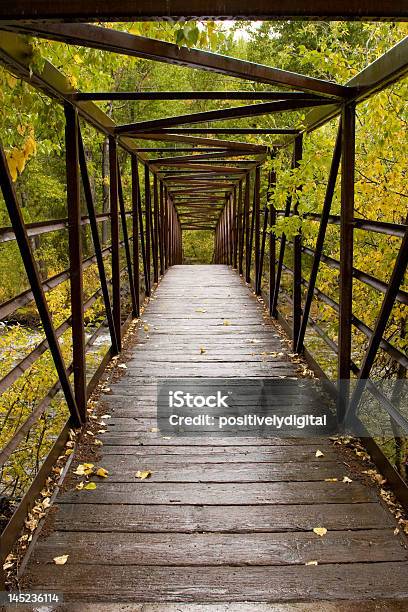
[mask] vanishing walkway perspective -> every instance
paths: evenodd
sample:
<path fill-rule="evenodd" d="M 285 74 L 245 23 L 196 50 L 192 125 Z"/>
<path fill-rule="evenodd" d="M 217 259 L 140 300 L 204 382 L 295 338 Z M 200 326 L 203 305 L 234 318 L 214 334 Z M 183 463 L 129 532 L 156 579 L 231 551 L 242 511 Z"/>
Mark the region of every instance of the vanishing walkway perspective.
<path fill-rule="evenodd" d="M 95 491 L 67 490 L 59 496 L 51 527 L 38 541 L 25 575 L 33 589 L 63 592 L 66 601 L 143 602 L 247 602 L 404 600 L 408 573 L 406 542 L 401 534 L 394 534 L 396 523 L 373 489 L 359 481 L 355 473 L 350 474 L 343 456 L 329 440 L 226 437 L 169 438 L 156 431 L 156 381 L 158 377 L 186 377 L 271 378 L 296 376 L 296 365 L 291 361 L 277 331 L 260 302 L 231 269 L 226 265 L 198 266 L 177 265 L 168 270 L 147 307 L 124 377 L 111 385 L 111 394 L 105 396 L 108 431 L 104 434 L 99 464 L 110 472 L 106 480 L 98 479 Z M 66 566 L 52 564 L 54 556 L 69 554 Z M 135 477 L 137 470 L 151 470 L 151 478 L 142 481 Z M 326 527 L 327 534 L 321 537 L 313 532 L 314 527 Z M 353 482 L 341 482 L 349 474 Z M 71 471 L 79 464 L 74 458 Z M 318 448 L 324 455 L 316 458 Z"/>

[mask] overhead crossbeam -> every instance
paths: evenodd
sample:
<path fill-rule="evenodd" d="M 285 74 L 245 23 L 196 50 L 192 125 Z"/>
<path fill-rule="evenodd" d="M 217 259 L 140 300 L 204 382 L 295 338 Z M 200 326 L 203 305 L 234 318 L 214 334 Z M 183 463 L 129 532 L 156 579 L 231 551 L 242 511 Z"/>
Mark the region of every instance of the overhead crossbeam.
<path fill-rule="evenodd" d="M 129 141 L 130 144 L 134 140 L 144 140 L 166 142 L 170 142 L 187 143 L 193 145 L 198 145 L 211 146 L 230 150 L 249 151 L 261 153 L 266 153 L 269 147 L 262 145 L 258 145 L 247 143 L 240 141 L 233 141 L 227 140 L 206 138 L 200 137 L 169 133 L 153 133 L 140 132 L 130 135 L 126 135 L 124 142 Z"/>
<path fill-rule="evenodd" d="M 321 99 L 315 94 L 305 94 L 304 92 L 280 91 L 251 91 L 171 91 L 119 92 L 81 92 L 73 95 L 73 99 L 77 101 L 143 101 L 150 100 L 154 101 L 163 100 L 251 100 L 255 101 L 260 100 L 280 100 L 284 99 L 288 100 L 299 99 Z"/>
<path fill-rule="evenodd" d="M 407 12 L 405 3 L 391 0 L 333 0 L 329 1 L 317 0 L 254 0 L 249 4 L 241 0 L 217 3 L 212 0 L 166 0 L 166 2 L 151 2 L 151 0 L 122 0 L 118 2 L 106 2 L 106 0 L 89 0 L 85 3 L 80 0 L 68 2 L 64 0 L 35 0 L 15 0 L 2 3 L 0 7 L 0 19 L 39 19 L 77 22 L 104 21 L 112 22 L 127 21 L 178 21 L 182 19 L 219 20 L 232 19 L 272 21 L 277 20 L 334 20 L 338 21 L 361 20 L 386 20 L 390 21 L 407 20 Z"/>
<path fill-rule="evenodd" d="M 182 134 L 217 134 L 240 135 L 294 135 L 299 134 L 300 130 L 293 128 L 223 128 L 205 127 L 193 128 L 164 128 L 156 130 L 152 130 L 152 133 L 157 134 L 165 133 Z"/>
<path fill-rule="evenodd" d="M 347 88 L 339 84 L 283 70 L 196 49 L 189 49 L 170 43 L 138 36 L 115 30 L 87 24 L 65 24 L 25 23 L 17 22 L 13 24 L 6 24 L 8 29 L 44 38 L 81 46 L 95 48 L 116 53 L 199 69 L 206 70 L 250 81 L 283 86 L 335 98 L 347 98 L 351 93 Z"/>
<path fill-rule="evenodd" d="M 180 125 L 232 119 L 236 119 L 250 117 L 255 117 L 280 112 L 298 110 L 306 107 L 317 106 L 328 104 L 327 100 L 282 100 L 278 101 L 247 105 L 194 113 L 152 120 L 143 121 L 134 123 L 117 126 L 114 133 L 121 134 L 126 134 L 138 132 L 143 132 L 172 127 Z"/>

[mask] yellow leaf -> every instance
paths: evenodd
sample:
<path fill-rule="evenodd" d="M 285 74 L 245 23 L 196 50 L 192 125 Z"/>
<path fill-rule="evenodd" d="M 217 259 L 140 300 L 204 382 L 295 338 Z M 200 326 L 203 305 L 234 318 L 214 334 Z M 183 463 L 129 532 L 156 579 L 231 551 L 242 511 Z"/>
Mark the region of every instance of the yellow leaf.
<path fill-rule="evenodd" d="M 82 490 L 84 487 L 84 482 L 81 482 L 77 484 L 76 487 L 77 490 Z"/>
<path fill-rule="evenodd" d="M 145 324 L 144 327 L 144 331 L 147 332 L 149 331 L 149 325 Z"/>
<path fill-rule="evenodd" d="M 92 474 L 94 465 L 89 463 L 85 463 L 83 464 L 79 464 L 77 468 L 74 472 L 74 474 L 82 476 Z"/>
<path fill-rule="evenodd" d="M 327 529 L 324 527 L 317 527 L 313 529 L 313 532 L 318 535 L 322 537 L 323 536 L 327 533 Z"/>
<path fill-rule="evenodd" d="M 95 490 L 97 487 L 96 483 L 92 482 L 91 482 L 84 486 L 84 489 L 89 490 Z"/>
<path fill-rule="evenodd" d="M 323 457 L 324 455 L 324 453 L 322 451 L 318 450 L 317 450 L 315 454 L 316 458 Z"/>
<path fill-rule="evenodd" d="M 318 565 L 318 561 L 316 560 L 312 560 L 307 562 L 304 564 L 307 566 L 316 566 Z"/>
<path fill-rule="evenodd" d="M 146 470 L 144 471 L 137 471 L 136 473 L 136 477 L 142 480 L 146 479 L 151 477 L 152 473 L 150 470 Z"/>
<path fill-rule="evenodd" d="M 69 555 L 67 553 L 66 555 L 58 556 L 52 559 L 56 565 L 65 565 L 68 559 Z"/>
<path fill-rule="evenodd" d="M 338 479 L 336 478 L 327 478 L 326 477 L 325 482 L 338 482 Z"/>
<path fill-rule="evenodd" d="M 13 155 L 8 154 L 7 157 L 7 161 L 10 174 L 12 180 L 14 183 L 17 179 L 18 174 L 17 173 L 17 165 L 16 160 L 11 156 Z"/>
<path fill-rule="evenodd" d="M 74 452 L 73 449 L 68 449 L 65 451 L 65 455 L 68 456 L 72 454 Z"/>
<path fill-rule="evenodd" d="M 205 313 L 207 312 L 204 308 L 200 307 L 196 309 L 196 312 L 199 313 Z"/>
<path fill-rule="evenodd" d="M 202 354 L 206 353 L 206 349 L 204 347 L 200 347 L 200 354 Z"/>
<path fill-rule="evenodd" d="M 74 60 L 76 64 L 82 64 L 83 62 L 83 60 L 79 54 L 75 54 L 73 57 Z"/>
<path fill-rule="evenodd" d="M 96 472 L 96 475 L 103 478 L 107 478 L 109 473 L 106 469 L 102 468 L 98 468 Z"/>
<path fill-rule="evenodd" d="M 36 142 L 32 135 L 30 135 L 25 142 L 23 151 L 25 156 L 28 157 L 35 154 L 37 150 L 37 147 Z"/>
<path fill-rule="evenodd" d="M 229 326 L 231 324 L 229 320 L 225 319 L 223 323 L 224 326 Z"/>

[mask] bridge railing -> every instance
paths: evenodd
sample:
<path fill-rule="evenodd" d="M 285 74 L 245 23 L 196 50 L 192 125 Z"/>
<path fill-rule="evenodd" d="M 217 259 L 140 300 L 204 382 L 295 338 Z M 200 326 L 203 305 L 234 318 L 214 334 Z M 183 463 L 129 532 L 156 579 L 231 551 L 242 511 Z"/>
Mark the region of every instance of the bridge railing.
<path fill-rule="evenodd" d="M 9 402 L 10 410 L 5 409 L 1 424 L 3 434 L 0 455 L 0 468 L 19 502 L 2 535 L 1 562 L 7 556 L 24 522 L 27 513 L 42 489 L 52 467 L 68 440 L 71 428 L 81 427 L 87 421 L 87 402 L 111 358 L 120 353 L 123 334 L 131 321 L 139 316 L 143 300 L 151 295 L 152 288 L 168 267 L 181 261 L 181 233 L 175 209 L 163 186 L 145 165 L 140 177 L 140 164 L 136 156 L 121 148 L 121 166 L 118 160 L 118 141 L 113 137 L 109 137 L 109 211 L 100 213 L 101 203 L 96 201 L 90 177 L 77 109 L 65 101 L 65 133 L 67 214 L 65 218 L 25 223 L 19 199 L 10 173 L 4 148 L 0 145 L 0 183 L 5 205 L 10 219 L 10 225 L 0 228 L 0 243 L 17 243 L 30 287 L 0 305 L 0 319 L 6 323 L 4 329 L 12 327 L 20 310 L 35 304 L 43 339 L 37 339 L 25 350 L 19 351 L 7 372 L 3 369 L 0 384 L 3 404 Z M 61 424 L 61 431 L 49 440 L 46 454 L 39 448 L 33 448 L 33 457 L 37 454 L 41 457 L 30 471 L 31 482 L 17 485 L 13 473 L 13 465 L 19 465 L 19 452 L 48 413 Z M 43 278 L 33 241 L 54 232 L 67 233 L 69 267 L 51 276 Z M 51 353 L 52 361 L 49 389 L 42 383 L 36 397 L 25 397 L 23 391 L 18 400 L 21 409 L 17 419 L 11 401 L 12 394 L 42 366 Z M 49 306 L 49 296 L 60 287 L 67 287 L 69 299 L 69 315 L 56 323 Z M 90 231 L 93 253 L 83 256 L 84 231 Z M 93 308 L 97 308 L 99 324 L 87 325 L 87 319 Z M 123 187 L 122 176 L 124 172 L 131 176 L 131 189 L 128 195 Z M 83 281 L 88 272 L 94 273 L 91 291 Z M 103 356 L 94 348 L 107 335 Z M 107 229 L 108 241 L 102 242 L 102 225 Z"/>
<path fill-rule="evenodd" d="M 386 337 L 387 326 L 395 304 L 405 308 L 408 304 L 408 292 L 402 288 L 408 260 L 408 219 L 403 223 L 392 223 L 355 217 L 354 196 L 355 146 L 355 105 L 348 103 L 343 108 L 340 120 L 324 197 L 320 213 L 305 213 L 302 222 L 318 224 L 314 248 L 305 245 L 301 230 L 290 237 L 276 230 L 277 218 L 299 217 L 298 202 L 293 203 L 289 195 L 284 210 L 276 210 L 271 197 L 279 177 L 270 169 L 264 170 L 264 180 L 268 185 L 267 194 L 261 202 L 260 192 L 262 165 L 247 174 L 227 200 L 216 229 L 215 250 L 215 262 L 229 264 L 252 286 L 256 295 L 263 296 L 268 305 L 270 315 L 279 321 L 292 340 L 293 351 L 306 356 L 312 368 L 337 399 L 337 413 L 340 422 L 357 414 L 362 395 L 367 390 L 389 416 L 397 446 L 408 433 L 408 419 L 401 409 L 397 396 L 390 397 L 370 379 L 379 351 L 391 362 L 397 379 L 406 379 L 408 358 L 405 352 Z M 376 233 L 392 237 L 399 242 L 388 283 L 357 267 L 353 255 L 356 230 L 369 234 Z M 382 296 L 379 311 L 374 326 L 370 327 L 353 310 L 353 283 L 355 279 Z M 361 421 L 360 426 L 366 434 L 365 442 L 371 454 L 401 499 L 408 502 L 408 491 L 406 483 Z M 321 339 L 336 361 L 335 376 L 323 365 L 305 340 L 310 331 Z M 329 307 L 337 322 L 337 342 L 312 315 L 316 302 Z M 337 301 L 318 285 L 318 274 L 323 264 L 336 272 L 339 286 Z M 329 226 L 339 226 L 339 258 L 326 255 L 323 250 Z M 357 360 L 353 354 L 353 335 L 357 329 L 366 339 L 364 353 Z M 292 168 L 296 168 L 302 158 L 302 133 L 295 137 L 292 158 Z M 340 185 L 340 215 L 330 214 L 341 165 Z M 283 282 L 283 276 L 292 278 L 290 282 Z"/>

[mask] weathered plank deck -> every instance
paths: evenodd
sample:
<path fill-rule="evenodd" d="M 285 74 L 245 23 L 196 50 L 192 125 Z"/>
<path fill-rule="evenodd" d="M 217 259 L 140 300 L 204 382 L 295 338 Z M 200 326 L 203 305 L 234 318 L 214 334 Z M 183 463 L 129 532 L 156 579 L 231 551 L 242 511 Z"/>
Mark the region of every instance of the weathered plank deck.
<path fill-rule="evenodd" d="M 155 376 L 189 376 L 258 377 L 295 376 L 295 367 L 285 355 L 262 357 L 262 352 L 282 352 L 281 339 L 272 325 L 265 319 L 261 305 L 226 266 L 176 266 L 169 270 L 143 316 L 149 327 L 148 333 L 142 326 L 126 372 L 104 400 L 114 418 L 109 419 L 100 464 L 111 472 L 108 479 L 98 483 L 96 491 L 69 491 L 60 496 L 52 533 L 38 541 L 27 571 L 33 588 L 62 591 L 67 600 L 118 602 L 266 602 L 334 600 L 408 599 L 408 553 L 401 535 L 394 535 L 395 523 L 390 513 L 383 507 L 374 490 L 355 480 L 350 485 L 340 482 L 348 471 L 335 447 L 328 440 L 299 440 L 240 438 L 166 438 L 150 431 L 155 425 Z M 142 482 L 134 477 L 136 470 L 152 469 L 152 478 Z M 54 566 L 52 558 L 69 553 L 67 565 Z M 329 530 L 323 538 L 314 534 L 312 529 L 322 525 Z M 315 456 L 317 447 L 325 453 L 318 461 Z M 326 482 L 325 478 L 339 478 L 338 483 Z M 305 565 L 314 560 L 319 565 Z"/>

